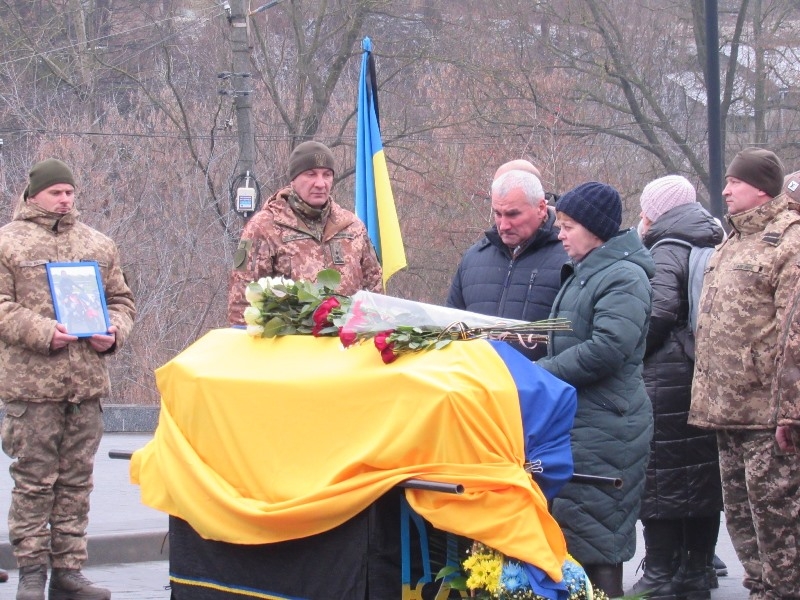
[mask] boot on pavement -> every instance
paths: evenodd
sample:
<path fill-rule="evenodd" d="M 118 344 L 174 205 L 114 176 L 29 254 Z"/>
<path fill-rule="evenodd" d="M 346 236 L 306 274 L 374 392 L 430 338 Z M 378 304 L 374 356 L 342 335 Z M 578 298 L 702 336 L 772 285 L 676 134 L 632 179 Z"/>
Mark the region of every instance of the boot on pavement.
<path fill-rule="evenodd" d="M 683 553 L 681 564 L 675 576 L 673 583 L 676 594 L 681 600 L 709 600 L 711 596 L 711 585 L 707 568 L 708 558 L 705 553 L 690 550 Z"/>
<path fill-rule="evenodd" d="M 712 565 L 718 577 L 728 576 L 728 571 L 727 566 L 718 555 L 714 554 L 712 562 Z"/>
<path fill-rule="evenodd" d="M 45 600 L 45 586 L 47 578 L 47 564 L 20 566 L 19 573 L 19 577 L 16 600 Z"/>
<path fill-rule="evenodd" d="M 8 574 L 6 570 L 0 569 L 0 583 L 6 582 L 8 579 Z"/>
<path fill-rule="evenodd" d="M 642 577 L 634 584 L 630 590 L 625 591 L 625 596 L 635 596 L 655 600 L 673 600 L 677 598 L 673 584 L 673 578 L 678 568 L 681 552 L 680 523 L 674 520 L 648 519 L 643 521 L 643 535 L 645 543 L 645 556 L 642 562 L 644 572 Z"/>
<path fill-rule="evenodd" d="M 84 577 L 79 569 L 52 568 L 52 572 L 49 589 L 49 600 L 110 600 L 111 596 L 110 590 L 98 587 Z"/>

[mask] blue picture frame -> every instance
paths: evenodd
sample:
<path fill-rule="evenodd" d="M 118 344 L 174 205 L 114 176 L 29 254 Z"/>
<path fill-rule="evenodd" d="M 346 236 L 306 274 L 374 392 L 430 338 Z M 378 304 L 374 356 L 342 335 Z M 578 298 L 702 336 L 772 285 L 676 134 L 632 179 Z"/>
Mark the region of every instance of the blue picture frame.
<path fill-rule="evenodd" d="M 80 262 L 55 262 L 46 264 L 47 276 L 57 321 L 65 326 L 69 334 L 82 338 L 98 334 L 107 335 L 110 323 L 100 269 L 96 261 L 82 261 Z"/>

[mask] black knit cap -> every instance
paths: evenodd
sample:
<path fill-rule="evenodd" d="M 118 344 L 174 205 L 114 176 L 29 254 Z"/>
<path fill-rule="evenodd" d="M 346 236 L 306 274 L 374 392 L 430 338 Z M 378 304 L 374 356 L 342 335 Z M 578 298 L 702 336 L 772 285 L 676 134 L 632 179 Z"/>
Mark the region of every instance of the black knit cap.
<path fill-rule="evenodd" d="M 301 173 L 307 170 L 318 168 L 327 168 L 335 172 L 334 158 L 330 149 L 323 144 L 315 141 L 307 141 L 298 145 L 291 154 L 289 160 L 289 179 L 293 180 Z"/>
<path fill-rule="evenodd" d="M 60 184 L 69 184 L 76 188 L 73 174 L 69 167 L 63 162 L 54 158 L 50 158 L 35 164 L 31 169 L 29 175 L 29 182 L 23 194 L 24 198 L 35 196 L 41 191 L 53 185 Z"/>
<path fill-rule="evenodd" d="M 616 189 L 609 185 L 598 182 L 588 182 L 578 186 L 562 195 L 556 203 L 556 210 L 567 215 L 583 226 L 605 242 L 618 233 L 621 225 L 622 215 L 622 205 L 621 198 Z"/>
<path fill-rule="evenodd" d="M 784 183 L 784 168 L 780 159 L 772 152 L 765 149 L 752 147 L 744 149 L 736 154 L 727 169 L 725 176 L 735 178 L 745 182 L 762 191 L 774 198 L 780 194 Z"/>

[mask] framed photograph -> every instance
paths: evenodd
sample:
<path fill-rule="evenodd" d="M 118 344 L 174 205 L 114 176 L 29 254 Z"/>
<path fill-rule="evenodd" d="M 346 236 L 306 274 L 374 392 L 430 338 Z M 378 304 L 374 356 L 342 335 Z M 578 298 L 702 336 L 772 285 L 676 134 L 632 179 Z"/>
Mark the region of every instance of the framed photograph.
<path fill-rule="evenodd" d="M 100 270 L 96 261 L 67 263 L 47 263 L 46 268 L 57 321 L 65 325 L 69 334 L 81 337 L 89 337 L 94 334 L 107 334 L 110 324 Z"/>

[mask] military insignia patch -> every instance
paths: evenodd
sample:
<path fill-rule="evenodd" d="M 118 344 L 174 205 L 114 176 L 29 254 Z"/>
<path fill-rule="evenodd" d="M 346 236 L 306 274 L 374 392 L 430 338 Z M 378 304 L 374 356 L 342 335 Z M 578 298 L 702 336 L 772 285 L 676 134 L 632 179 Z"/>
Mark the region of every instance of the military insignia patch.
<path fill-rule="evenodd" d="M 238 271 L 246 270 L 247 259 L 252 246 L 252 240 L 243 238 L 240 241 L 234 256 L 234 269 Z"/>

